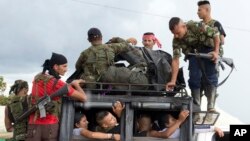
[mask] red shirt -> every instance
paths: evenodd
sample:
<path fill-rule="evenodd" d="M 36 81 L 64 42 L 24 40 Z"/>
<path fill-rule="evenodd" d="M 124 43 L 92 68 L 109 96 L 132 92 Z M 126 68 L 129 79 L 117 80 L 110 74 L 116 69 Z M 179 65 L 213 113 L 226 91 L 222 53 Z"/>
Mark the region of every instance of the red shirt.
<path fill-rule="evenodd" d="M 36 120 L 34 119 L 35 117 L 35 113 L 34 113 L 30 115 L 29 120 L 29 124 L 55 124 L 59 122 L 59 120 L 56 116 L 49 113 L 46 113 L 46 117 L 42 118 L 37 114 Z M 55 81 L 55 78 L 51 78 L 47 83 L 46 87 L 46 91 L 47 95 L 50 95 L 59 89 L 63 87 L 66 83 L 59 79 L 57 82 Z M 42 80 L 38 82 L 33 81 L 32 92 L 32 96 L 38 96 L 39 98 L 43 97 L 45 93 L 44 88 L 44 81 Z M 67 95 L 67 96 L 71 96 L 73 94 L 74 90 L 70 85 L 69 87 L 69 91 Z M 55 98 L 51 100 L 57 100 L 61 99 L 59 97 L 55 97 Z M 32 103 L 34 103 L 36 102 L 34 98 L 32 99 Z M 57 83 L 55 84 L 54 84 L 55 82 Z"/>

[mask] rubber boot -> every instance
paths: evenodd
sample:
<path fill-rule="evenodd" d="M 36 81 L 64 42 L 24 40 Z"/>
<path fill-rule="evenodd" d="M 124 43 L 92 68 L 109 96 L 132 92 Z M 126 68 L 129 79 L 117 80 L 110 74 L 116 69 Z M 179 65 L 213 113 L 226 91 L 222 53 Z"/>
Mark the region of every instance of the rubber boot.
<path fill-rule="evenodd" d="M 217 88 L 215 86 L 209 85 L 211 86 L 207 86 L 207 88 L 205 90 L 205 94 L 207 98 L 207 111 L 210 112 L 216 112 L 215 107 L 216 93 Z"/>
<path fill-rule="evenodd" d="M 201 104 L 200 89 L 192 89 L 191 91 L 191 95 L 193 99 L 193 112 L 200 112 L 201 111 L 200 104 Z"/>
<path fill-rule="evenodd" d="M 201 102 L 200 97 L 201 99 L 200 93 L 200 89 L 191 89 L 191 95 L 193 99 L 193 107 L 192 105 L 194 114 L 193 117 L 193 122 L 198 124 L 199 123 L 201 119 L 199 113 L 196 113 L 201 111 L 200 104 L 201 104 L 200 100 Z"/>

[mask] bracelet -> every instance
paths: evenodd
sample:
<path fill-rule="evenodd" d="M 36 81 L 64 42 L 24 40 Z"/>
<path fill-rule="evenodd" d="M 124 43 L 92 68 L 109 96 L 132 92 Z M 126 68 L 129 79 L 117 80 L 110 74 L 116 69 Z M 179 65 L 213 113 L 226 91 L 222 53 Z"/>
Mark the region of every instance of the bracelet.
<path fill-rule="evenodd" d="M 114 134 L 112 132 L 111 139 L 114 140 L 115 139 Z"/>

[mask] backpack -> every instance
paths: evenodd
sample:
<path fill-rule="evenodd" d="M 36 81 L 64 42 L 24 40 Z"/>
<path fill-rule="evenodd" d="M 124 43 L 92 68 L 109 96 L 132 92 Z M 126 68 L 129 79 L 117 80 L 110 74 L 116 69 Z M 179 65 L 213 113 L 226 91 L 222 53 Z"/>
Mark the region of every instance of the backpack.
<path fill-rule="evenodd" d="M 8 115 L 11 121 L 12 122 L 14 123 L 14 127 L 13 138 L 15 140 L 25 140 L 25 139 L 27 132 L 28 122 L 28 118 L 25 119 L 19 122 L 15 123 L 15 119 L 20 116 L 26 111 L 28 110 L 28 106 L 30 101 L 30 96 L 18 96 L 14 95 L 10 100 L 10 101 L 7 106 L 9 115 Z"/>
<path fill-rule="evenodd" d="M 83 79 L 87 81 L 88 82 L 94 82 L 99 81 L 100 77 L 104 71 L 105 72 L 108 68 L 108 67 L 114 64 L 114 58 L 115 54 L 112 48 L 109 47 L 105 44 L 101 44 L 103 45 L 96 46 L 92 46 L 89 48 L 84 52 L 84 56 L 86 56 L 86 60 L 83 66 L 84 74 L 80 77 Z"/>
<path fill-rule="evenodd" d="M 61 99 L 60 99 L 56 101 L 52 100 L 51 102 L 47 103 L 46 107 L 44 108 L 46 108 L 46 112 L 50 113 L 51 114 L 58 117 L 58 119 L 59 119 L 61 112 L 61 103 L 62 103 Z M 35 76 L 35 83 L 38 83 L 39 81 L 43 81 L 44 91 L 45 92 L 44 95 L 47 95 L 47 92 L 46 87 L 48 82 L 52 79 L 54 79 L 54 80 L 53 84 L 52 89 L 54 89 L 58 81 L 58 79 L 57 79 L 51 75 L 46 75 L 39 73 L 39 74 Z M 34 101 L 36 102 L 41 98 L 36 95 L 38 95 L 37 92 L 38 94 L 37 84 L 35 84 L 36 90 L 36 94 L 34 95 L 32 95 L 32 100 L 36 100 Z M 38 109 L 35 113 L 35 119 L 33 120 L 37 120 L 36 119 L 39 114 L 39 110 Z M 33 104 L 32 102 L 30 106 L 34 106 L 34 102 Z"/>

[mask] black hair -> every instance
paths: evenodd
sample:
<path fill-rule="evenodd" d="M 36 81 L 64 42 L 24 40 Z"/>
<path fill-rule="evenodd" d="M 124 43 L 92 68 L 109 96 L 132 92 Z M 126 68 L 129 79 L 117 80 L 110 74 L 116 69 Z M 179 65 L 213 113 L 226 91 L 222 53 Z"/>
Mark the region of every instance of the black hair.
<path fill-rule="evenodd" d="M 16 80 L 13 85 L 12 85 L 10 89 L 9 94 L 14 93 L 16 96 L 20 91 L 21 90 L 24 88 L 27 88 L 28 90 L 28 85 L 27 81 L 21 80 Z"/>
<path fill-rule="evenodd" d="M 160 116 L 159 123 L 160 128 L 163 129 L 166 127 L 166 124 L 169 124 L 169 119 L 172 117 L 176 119 L 178 119 L 179 112 L 176 113 L 176 112 L 173 113 L 172 111 L 171 113 L 163 114 L 164 115 Z"/>
<path fill-rule="evenodd" d="M 75 113 L 74 120 L 74 128 L 78 128 L 76 126 L 76 124 L 79 124 L 82 117 L 83 118 L 85 115 L 82 113 Z"/>
<path fill-rule="evenodd" d="M 210 5 L 210 2 L 206 0 L 200 0 L 202 1 L 198 1 L 197 5 L 200 6 L 208 4 Z"/>
<path fill-rule="evenodd" d="M 177 24 L 178 25 L 181 19 L 178 17 L 172 17 L 169 22 L 169 28 L 172 32 Z"/>
<path fill-rule="evenodd" d="M 110 113 L 107 111 L 101 111 L 97 113 L 96 116 L 96 122 L 99 124 L 101 124 L 102 120 Z"/>
<path fill-rule="evenodd" d="M 60 77 L 58 73 L 53 69 L 53 67 L 55 64 L 59 65 L 66 64 L 67 62 L 67 61 L 66 57 L 60 54 L 55 53 L 53 52 L 51 57 L 50 59 L 46 59 L 43 65 L 42 64 L 43 68 L 43 73 L 42 71 L 43 75 L 46 71 L 47 69 L 49 73 L 49 74 L 53 76 L 57 79 L 60 79 Z"/>
<path fill-rule="evenodd" d="M 145 117 L 146 118 L 152 119 L 150 118 L 152 117 L 148 114 L 140 114 L 137 118 L 138 120 Z"/>

